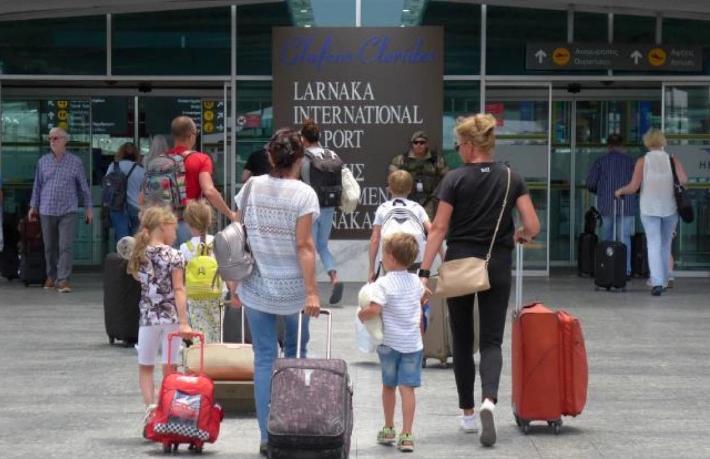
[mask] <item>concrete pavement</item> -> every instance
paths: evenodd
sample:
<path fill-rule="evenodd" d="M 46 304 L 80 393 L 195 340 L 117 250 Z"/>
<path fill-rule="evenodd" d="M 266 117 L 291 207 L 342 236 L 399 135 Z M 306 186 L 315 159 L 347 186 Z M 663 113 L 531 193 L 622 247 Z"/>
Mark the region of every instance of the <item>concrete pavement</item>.
<path fill-rule="evenodd" d="M 590 281 L 570 276 L 556 276 L 551 279 L 526 279 L 526 300 L 541 300 L 551 306 L 567 309 L 582 319 L 589 356 L 590 376 L 589 397 L 586 411 L 576 419 L 567 419 L 558 437 L 542 424 L 526 437 L 515 426 L 510 406 L 510 328 L 508 323 L 504 348 L 504 367 L 497 413 L 498 441 L 494 449 L 481 448 L 475 435 L 459 433 L 457 402 L 452 370 L 432 365 L 424 370 L 423 387 L 417 391 L 416 450 L 409 458 L 457 457 L 626 458 L 710 458 L 710 428 L 708 422 L 710 391 L 710 282 L 706 279 L 678 279 L 676 288 L 661 297 L 651 297 L 643 281 L 633 280 L 627 293 L 594 292 Z M 137 384 L 137 363 L 134 349 L 108 345 L 103 322 L 101 279 L 97 274 L 75 275 L 73 294 L 64 294 L 0 281 L 0 334 L 2 338 L 0 400 L 0 458 L 114 458 L 162 456 L 161 446 L 144 441 L 140 435 L 143 408 Z M 400 457 L 398 450 L 377 445 L 373 438 L 382 424 L 379 369 L 375 355 L 361 355 L 356 349 L 353 325 L 358 284 L 346 287 L 344 307 L 335 309 L 334 356 L 347 359 L 355 390 L 355 426 L 351 458 Z M 218 443 L 205 446 L 205 457 L 258 458 L 257 422 L 252 416 L 225 418 Z M 311 352 L 323 355 L 323 322 L 313 322 Z"/>

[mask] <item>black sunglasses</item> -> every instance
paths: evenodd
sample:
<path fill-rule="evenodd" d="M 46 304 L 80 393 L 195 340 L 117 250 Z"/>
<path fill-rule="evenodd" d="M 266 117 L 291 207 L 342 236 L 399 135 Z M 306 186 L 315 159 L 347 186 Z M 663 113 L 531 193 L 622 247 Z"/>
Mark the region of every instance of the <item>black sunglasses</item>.
<path fill-rule="evenodd" d="M 411 142 L 415 145 L 423 145 L 427 143 L 427 141 L 423 140 L 418 140 Z"/>

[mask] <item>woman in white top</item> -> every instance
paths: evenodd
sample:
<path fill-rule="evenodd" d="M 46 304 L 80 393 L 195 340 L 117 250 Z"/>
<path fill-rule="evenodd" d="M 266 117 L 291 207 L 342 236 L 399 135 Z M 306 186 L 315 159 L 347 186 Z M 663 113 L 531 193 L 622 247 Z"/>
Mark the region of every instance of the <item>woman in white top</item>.
<path fill-rule="evenodd" d="M 304 152 L 299 132 L 281 128 L 272 138 L 267 148 L 272 170 L 270 174 L 253 177 L 243 186 L 235 199 L 240 215 L 244 214 L 244 224 L 255 263 L 252 274 L 238 285 L 237 295 L 232 295 L 232 304 L 237 307 L 244 306 L 253 342 L 255 371 L 254 388 L 257 414 L 261 435 L 260 453 L 266 455 L 267 425 L 269 409 L 272 365 L 277 356 L 277 320 L 282 317 L 285 325 L 284 353 L 286 357 L 296 357 L 298 317 L 303 309 L 307 316 L 317 316 L 321 307 L 315 274 L 315 247 L 312 235 L 312 224 L 319 214 L 319 203 L 315 191 L 299 179 Z M 304 357 L 309 335 L 307 317 L 304 317 L 300 356 Z"/>
<path fill-rule="evenodd" d="M 674 163 L 679 182 L 684 185 L 689 179 L 682 165 L 676 158 L 672 158 L 665 152 L 666 138 L 659 129 L 651 129 L 643 137 L 644 144 L 650 151 L 637 161 L 631 182 L 615 192 L 616 197 L 637 192 L 640 187 L 640 217 L 646 233 L 650 274 L 650 279 L 652 287 L 651 294 L 659 297 L 667 287 L 670 273 L 668 260 L 670 259 L 672 239 L 678 220 L 677 208 L 674 196 L 674 182 L 671 161 Z"/>

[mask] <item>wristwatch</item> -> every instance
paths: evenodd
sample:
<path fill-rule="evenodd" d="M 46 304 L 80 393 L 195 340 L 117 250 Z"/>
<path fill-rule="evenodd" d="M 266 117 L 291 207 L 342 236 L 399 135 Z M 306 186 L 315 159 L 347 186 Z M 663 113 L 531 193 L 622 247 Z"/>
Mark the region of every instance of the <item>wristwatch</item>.
<path fill-rule="evenodd" d="M 423 278 L 430 278 L 430 270 L 420 269 L 418 271 L 418 277 Z"/>

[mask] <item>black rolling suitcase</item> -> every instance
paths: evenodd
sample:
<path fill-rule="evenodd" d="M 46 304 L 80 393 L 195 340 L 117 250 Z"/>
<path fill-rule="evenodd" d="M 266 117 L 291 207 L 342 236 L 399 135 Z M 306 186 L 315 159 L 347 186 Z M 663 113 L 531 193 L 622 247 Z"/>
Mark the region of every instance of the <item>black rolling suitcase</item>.
<path fill-rule="evenodd" d="M 598 241 L 597 234 L 584 232 L 580 234 L 578 242 L 578 251 L 577 255 L 578 267 L 578 275 L 582 277 L 590 277 L 594 276 L 594 267 L 595 251 Z"/>
<path fill-rule="evenodd" d="M 579 235 L 577 250 L 578 275 L 582 277 L 594 277 L 594 267 L 595 251 L 598 240 L 596 233 L 596 229 L 602 222 L 602 216 L 595 207 L 591 207 L 585 214 L 585 221 L 584 232 Z"/>
<path fill-rule="evenodd" d="M 139 305 L 141 290 L 140 284 L 130 275 L 126 273 L 127 261 L 115 253 L 111 253 L 106 256 L 104 268 L 103 285 L 103 298 L 105 325 L 110 345 L 118 340 L 123 342 L 124 346 L 128 347 L 136 343 L 138 339 L 139 317 Z"/>
<path fill-rule="evenodd" d="M 19 255 L 18 248 L 19 236 L 17 228 L 17 219 L 15 214 L 11 213 L 4 213 L 2 220 L 3 244 L 3 249 L 0 253 L 0 275 L 10 281 L 19 278 Z"/>
<path fill-rule="evenodd" d="M 613 288 L 625 290 L 626 282 L 627 248 L 625 244 L 618 240 L 616 222 L 617 206 L 621 207 L 622 228 L 623 224 L 624 200 L 614 200 L 613 225 L 613 240 L 598 242 L 595 254 L 595 263 L 594 276 L 596 288 L 605 288 L 607 291 Z"/>
<path fill-rule="evenodd" d="M 19 221 L 20 247 L 19 278 L 27 287 L 31 284 L 36 284 L 43 285 L 46 279 L 46 266 L 41 228 L 39 220 L 30 221 L 29 219 L 24 218 Z"/>
<path fill-rule="evenodd" d="M 632 275 L 643 278 L 648 278 L 650 274 L 648 262 L 647 242 L 646 240 L 645 233 L 635 233 L 631 239 L 631 265 Z"/>
<path fill-rule="evenodd" d="M 268 425 L 268 458 L 273 459 L 298 459 L 302 458 L 317 459 L 325 458 L 340 459 L 348 459 L 353 425 L 352 388 L 345 360 L 331 358 L 332 318 L 329 310 L 321 308 L 321 315 L 327 315 L 326 359 L 281 358 L 275 361 L 272 372 L 271 402 Z M 300 356 L 300 343 L 301 333 L 299 320 L 297 347 Z"/>

